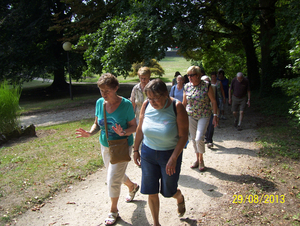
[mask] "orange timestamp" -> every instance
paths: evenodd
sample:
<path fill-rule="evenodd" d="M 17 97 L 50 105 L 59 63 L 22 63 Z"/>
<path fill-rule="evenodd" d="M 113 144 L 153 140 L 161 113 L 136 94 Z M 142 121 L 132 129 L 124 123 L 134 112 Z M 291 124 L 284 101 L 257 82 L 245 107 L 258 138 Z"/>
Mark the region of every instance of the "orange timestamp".
<path fill-rule="evenodd" d="M 261 195 L 244 195 L 246 196 L 240 195 L 233 195 L 233 199 L 234 198 L 232 203 L 240 204 L 245 203 L 252 203 L 256 204 L 261 203 L 272 203 L 285 203 L 285 195 L 269 195 L 263 194 Z"/>

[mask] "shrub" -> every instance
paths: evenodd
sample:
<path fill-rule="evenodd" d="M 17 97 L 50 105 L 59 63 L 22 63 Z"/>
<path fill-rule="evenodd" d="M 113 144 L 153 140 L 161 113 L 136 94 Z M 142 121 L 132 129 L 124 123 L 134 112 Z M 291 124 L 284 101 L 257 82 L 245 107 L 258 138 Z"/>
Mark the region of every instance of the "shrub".
<path fill-rule="evenodd" d="M 0 134 L 2 134 L 6 135 L 10 133 L 15 129 L 18 127 L 18 114 L 19 106 L 20 90 L 17 88 L 13 88 L 5 81 L 1 83 L 0 84 Z"/>
<path fill-rule="evenodd" d="M 145 63 L 145 61 L 138 63 L 134 63 L 132 66 L 133 73 L 132 71 L 129 75 L 131 77 L 137 76 L 137 73 L 140 67 L 146 66 L 150 68 L 151 74 L 151 76 L 156 75 L 160 77 L 162 77 L 165 72 L 164 70 L 158 62 L 157 60 L 153 59 L 152 59 L 147 63 Z"/>

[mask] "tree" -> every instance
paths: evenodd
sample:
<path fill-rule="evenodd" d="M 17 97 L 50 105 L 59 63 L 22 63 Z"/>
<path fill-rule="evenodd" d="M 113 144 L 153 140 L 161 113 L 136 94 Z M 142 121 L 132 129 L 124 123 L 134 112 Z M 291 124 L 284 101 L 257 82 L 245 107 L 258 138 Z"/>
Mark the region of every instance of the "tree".
<path fill-rule="evenodd" d="M 253 88 L 258 87 L 261 81 L 262 93 L 269 93 L 273 81 L 277 78 L 283 76 L 289 76 L 293 74 L 285 68 L 289 61 L 288 50 L 292 48 L 291 38 L 292 30 L 290 25 L 297 16 L 299 3 L 295 0 L 208 0 L 202 1 L 172 0 L 161 1 L 153 0 L 134 1 L 110 0 L 90 0 L 86 1 L 66 0 L 62 1 L 56 0 L 29 1 L 21 0 L 10 1 L 4 0 L 2 4 L 0 30 L 0 62 L 1 77 L 20 79 L 30 79 L 35 75 L 45 74 L 53 72 L 55 77 L 53 85 L 65 84 L 63 73 L 65 60 L 61 46 L 62 42 L 68 39 L 74 43 L 82 36 L 76 48 L 78 52 L 78 59 L 74 62 L 80 62 L 80 54 L 84 51 L 84 56 L 88 65 L 86 73 L 101 73 L 104 69 L 118 75 L 128 76 L 132 63 L 145 61 L 145 64 L 154 58 L 158 60 L 163 58 L 167 47 L 178 46 L 185 57 L 196 60 L 200 60 L 210 68 L 217 68 L 216 63 L 211 66 L 214 61 L 220 61 L 223 69 L 230 71 L 245 67 L 243 71 L 247 70 L 247 75 Z M 229 62 L 224 62 L 218 58 L 221 53 L 223 57 L 231 57 L 234 67 L 227 70 L 222 65 L 229 65 Z M 82 67 L 72 66 L 73 70 L 82 69 L 85 65 L 78 63 Z M 283 34 L 287 27 L 287 34 Z"/>
<path fill-rule="evenodd" d="M 253 38 L 252 26 L 258 13 L 246 9 L 250 5 L 253 9 L 256 1 L 248 1 L 247 4 L 242 1 L 235 5 L 236 1 L 230 1 L 230 4 L 224 1 L 167 1 L 133 1 L 130 10 L 124 13 L 127 17 L 117 17 L 101 24 L 100 29 L 95 33 L 82 37 L 80 44 L 88 48 L 85 54 L 85 58 L 89 66 L 89 70 L 98 73 L 103 70 L 115 71 L 115 74 L 122 75 L 127 75 L 132 63 L 136 61 L 149 60 L 155 57 L 159 60 L 163 57 L 167 46 L 179 46 L 181 54 L 190 59 L 199 60 L 199 54 L 195 54 L 195 49 L 202 53 L 200 59 L 207 59 L 208 53 L 212 53 L 216 60 L 216 54 L 211 50 L 220 42 L 231 39 L 233 43 L 238 43 L 238 45 L 229 45 L 223 50 L 239 56 L 241 52 L 236 46 L 243 46 L 247 61 L 248 76 L 256 87 L 259 83 L 258 63 Z M 234 8 L 238 12 L 233 15 L 227 10 Z M 240 16 L 244 13 L 244 17 Z"/>
<path fill-rule="evenodd" d="M 1 69 L 0 80 L 6 79 L 15 82 L 29 81 L 35 77 L 46 77 L 50 73 L 54 75 L 54 80 L 52 87 L 56 89 L 64 89 L 68 87 L 65 78 L 64 70 L 67 60 L 66 54 L 62 48 L 64 37 L 64 33 L 48 29 L 55 24 L 53 21 L 54 16 L 61 19 L 69 20 L 68 10 L 68 6 L 58 0 L 43 0 L 39 1 L 29 0 L 17 0 L 13 1 L 4 1 L 1 13 L 0 36 L 0 67 Z M 84 65 L 81 57 L 72 52 L 71 59 L 72 68 L 76 68 Z"/>
<path fill-rule="evenodd" d="M 147 66 L 153 58 L 160 59 L 164 58 L 164 53 L 168 45 L 165 38 L 170 35 L 165 31 L 161 30 L 162 24 L 153 17 L 144 18 L 132 16 L 123 18 L 119 17 L 103 22 L 97 32 L 83 36 L 81 38 L 78 44 L 78 48 L 86 47 L 86 50 L 84 54 L 85 59 L 88 65 L 88 70 L 84 73 L 94 73 L 101 74 L 103 70 L 108 71 L 117 76 L 121 75 L 125 77 L 129 75 L 133 63 L 144 61 Z"/>

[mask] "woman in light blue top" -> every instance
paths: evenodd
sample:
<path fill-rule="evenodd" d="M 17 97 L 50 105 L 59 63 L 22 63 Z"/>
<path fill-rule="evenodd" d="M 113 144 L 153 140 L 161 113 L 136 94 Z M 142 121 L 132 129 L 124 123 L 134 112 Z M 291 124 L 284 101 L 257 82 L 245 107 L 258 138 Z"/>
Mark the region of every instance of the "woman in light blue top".
<path fill-rule="evenodd" d="M 182 103 L 170 97 L 165 83 L 161 79 L 156 79 L 149 82 L 145 88 L 145 92 L 148 98 L 143 104 L 141 109 L 139 123 L 138 127 L 136 131 L 136 136 L 134 146 L 134 160 L 136 164 L 142 168 L 142 178 L 141 193 L 149 195 L 148 201 L 154 222 L 154 226 L 159 226 L 159 192 L 165 197 L 174 197 L 177 201 L 177 211 L 181 217 L 185 212 L 185 205 L 184 198 L 178 186 L 178 181 L 181 167 L 182 155 L 182 151 L 188 139 L 188 118 L 187 113 Z M 141 155 L 139 152 L 139 146 L 142 141 Z"/>
<path fill-rule="evenodd" d="M 184 81 L 184 77 L 180 75 L 178 75 L 176 79 L 177 79 L 177 84 L 173 86 L 172 87 L 170 91 L 170 96 L 175 98 L 182 102 L 183 100 Z"/>

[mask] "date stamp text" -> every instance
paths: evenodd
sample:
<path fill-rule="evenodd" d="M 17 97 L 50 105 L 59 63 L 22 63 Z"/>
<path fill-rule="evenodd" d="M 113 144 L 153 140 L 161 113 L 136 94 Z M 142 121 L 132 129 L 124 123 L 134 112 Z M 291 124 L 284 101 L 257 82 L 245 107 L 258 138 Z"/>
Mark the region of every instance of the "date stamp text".
<path fill-rule="evenodd" d="M 271 204 L 274 203 L 285 203 L 285 195 L 272 195 L 262 194 L 260 195 L 233 195 L 233 203 L 239 204 L 246 203 L 252 203 L 256 204 L 261 203 Z"/>

